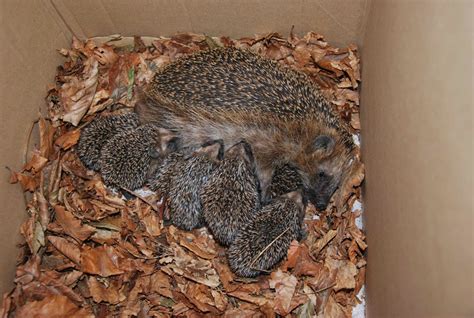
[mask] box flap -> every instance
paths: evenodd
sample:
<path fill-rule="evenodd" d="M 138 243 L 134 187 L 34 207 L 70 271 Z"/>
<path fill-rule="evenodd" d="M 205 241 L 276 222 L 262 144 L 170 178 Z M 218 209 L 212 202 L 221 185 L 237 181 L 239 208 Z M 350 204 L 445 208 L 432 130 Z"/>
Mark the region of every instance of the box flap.
<path fill-rule="evenodd" d="M 338 0 L 296 0 L 292 1 L 280 0 L 240 1 L 228 0 L 214 1 L 210 0 L 190 1 L 158 0 L 153 1 L 143 0 L 130 1 L 118 0 L 88 0 L 84 1 L 64 0 L 52 0 L 52 2 L 75 34 L 84 37 L 93 37 L 119 33 L 124 36 L 143 35 L 149 36 L 170 35 L 179 31 L 205 33 L 212 35 L 228 35 L 232 37 L 239 37 L 251 35 L 255 33 L 279 32 L 285 35 L 295 26 L 295 32 L 302 33 L 312 30 L 323 34 L 330 42 L 341 45 L 360 41 L 369 0 L 356 0 L 352 1 Z"/>

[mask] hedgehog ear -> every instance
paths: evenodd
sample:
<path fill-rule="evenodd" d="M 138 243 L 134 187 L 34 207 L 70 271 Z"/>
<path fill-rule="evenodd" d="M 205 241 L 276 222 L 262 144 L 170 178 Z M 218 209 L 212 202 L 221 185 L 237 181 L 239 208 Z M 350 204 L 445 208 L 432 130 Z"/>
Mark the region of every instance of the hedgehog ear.
<path fill-rule="evenodd" d="M 333 138 L 329 136 L 325 135 L 318 135 L 320 136 L 316 137 L 313 143 L 313 147 L 315 151 L 322 151 L 327 153 L 331 153 L 335 145 L 335 142 Z"/>
<path fill-rule="evenodd" d="M 226 151 L 228 155 L 237 157 L 242 158 L 251 164 L 253 164 L 254 160 L 254 157 L 251 145 L 245 140 L 243 138 L 242 140 L 235 144 Z"/>
<path fill-rule="evenodd" d="M 212 140 L 205 143 L 201 145 L 201 148 L 197 150 L 197 153 L 206 153 L 209 158 L 217 160 L 222 160 L 222 159 L 224 152 L 224 146 L 223 141 L 222 139 L 218 139 L 216 140 Z"/>

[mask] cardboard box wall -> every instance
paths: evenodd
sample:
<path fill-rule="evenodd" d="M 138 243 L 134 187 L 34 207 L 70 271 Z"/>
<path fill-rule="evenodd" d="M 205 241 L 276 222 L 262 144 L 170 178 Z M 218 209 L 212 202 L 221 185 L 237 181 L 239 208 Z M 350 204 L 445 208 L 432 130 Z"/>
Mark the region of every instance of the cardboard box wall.
<path fill-rule="evenodd" d="M 66 0 L 0 1 L 0 137 L 0 165 L 18 169 L 22 165 L 27 134 L 44 101 L 47 84 L 52 82 L 56 66 L 63 62 L 56 49 L 69 46 L 73 34 L 81 38 L 121 33 L 125 35 L 168 35 L 180 31 L 204 32 L 213 35 L 228 35 L 236 37 L 271 31 L 287 34 L 293 24 L 297 33 L 313 30 L 325 35 L 332 44 L 356 43 L 361 47 L 363 74 L 361 109 L 363 159 L 366 164 L 366 178 L 364 190 L 366 228 L 369 246 L 367 280 L 369 317 L 407 317 L 434 316 L 445 317 L 474 315 L 473 288 L 473 152 L 472 147 L 473 63 L 473 1 L 420 1 L 318 0 L 202 1 L 143 0 L 130 2 L 124 0 L 80 1 Z M 25 216 L 23 196 L 18 187 L 8 185 L 9 170 L 0 169 L 0 293 L 12 287 L 19 238 L 18 229 Z"/>

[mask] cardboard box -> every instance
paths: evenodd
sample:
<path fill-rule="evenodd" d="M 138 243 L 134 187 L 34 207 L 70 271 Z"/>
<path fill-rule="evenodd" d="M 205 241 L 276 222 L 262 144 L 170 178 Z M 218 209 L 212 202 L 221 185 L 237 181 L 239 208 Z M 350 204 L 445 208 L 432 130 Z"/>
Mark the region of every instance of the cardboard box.
<path fill-rule="evenodd" d="M 366 165 L 365 198 L 365 214 L 369 248 L 367 280 L 368 312 L 369 317 L 443 317 L 474 315 L 473 288 L 473 191 L 472 109 L 473 95 L 472 56 L 473 34 L 472 23 L 473 1 L 403 1 L 279 0 L 243 1 L 229 0 L 215 1 L 125 0 L 79 1 L 64 0 L 6 1 L 0 3 L 1 26 L 0 119 L 0 165 L 18 168 L 22 163 L 28 131 L 44 102 L 46 85 L 51 82 L 61 58 L 56 49 L 69 46 L 72 35 L 84 38 L 111 34 L 156 36 L 173 34 L 178 31 L 204 32 L 213 35 L 228 35 L 236 37 L 271 31 L 287 34 L 293 24 L 297 33 L 313 30 L 325 35 L 332 44 L 356 43 L 361 47 L 363 68 L 361 111 L 363 159 Z M 14 275 L 19 226 L 25 215 L 23 197 L 19 187 L 8 185 L 8 171 L 2 168 L 0 194 L 0 293 L 11 288 Z"/>

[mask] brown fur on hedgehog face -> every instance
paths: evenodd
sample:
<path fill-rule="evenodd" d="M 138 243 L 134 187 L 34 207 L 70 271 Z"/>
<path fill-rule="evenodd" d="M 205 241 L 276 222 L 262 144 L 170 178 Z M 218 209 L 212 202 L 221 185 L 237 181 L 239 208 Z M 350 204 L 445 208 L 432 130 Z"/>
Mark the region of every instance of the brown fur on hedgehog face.
<path fill-rule="evenodd" d="M 312 146 L 303 154 L 300 162 L 297 161 L 302 171 L 304 190 L 303 192 L 306 198 L 310 201 L 320 210 L 324 210 L 328 204 L 332 196 L 336 190 L 341 184 L 345 175 L 349 173 L 350 165 L 353 160 L 353 155 L 338 134 L 323 134 L 318 135 L 315 139 Z M 307 160 L 306 156 L 310 157 Z"/>
<path fill-rule="evenodd" d="M 259 176 L 262 180 L 262 188 L 265 192 L 269 184 L 274 168 L 288 163 L 292 165 L 298 170 L 302 180 L 305 199 L 309 200 L 320 210 L 325 209 L 332 196 L 350 170 L 351 164 L 354 159 L 352 138 L 349 133 L 343 133 L 331 127 L 325 127 L 314 120 L 287 122 L 282 126 L 273 123 L 276 127 L 270 136 L 273 141 L 270 145 L 269 141 L 257 139 L 252 145 L 255 150 L 259 171 Z"/>

